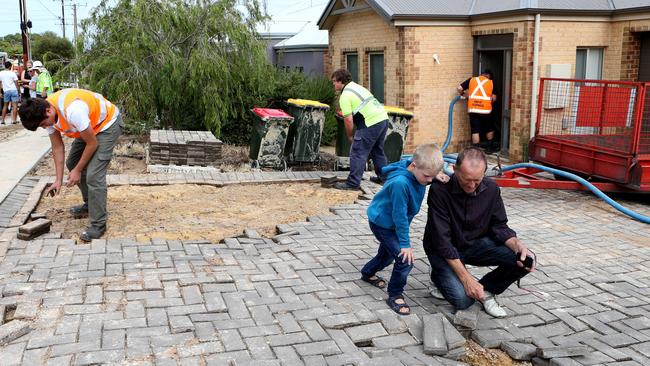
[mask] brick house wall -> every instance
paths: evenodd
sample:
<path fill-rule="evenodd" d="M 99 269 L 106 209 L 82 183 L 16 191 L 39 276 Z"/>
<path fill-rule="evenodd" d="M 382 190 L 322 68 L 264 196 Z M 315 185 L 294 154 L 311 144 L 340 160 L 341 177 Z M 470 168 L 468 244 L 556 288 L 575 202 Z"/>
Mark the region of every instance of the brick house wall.
<path fill-rule="evenodd" d="M 625 21 L 617 22 L 612 25 L 612 32 L 620 36 L 619 40 L 620 50 L 620 79 L 628 81 L 638 81 L 638 76 L 640 53 L 640 32 L 650 32 L 650 21 L 637 20 L 635 21 Z"/>
<path fill-rule="evenodd" d="M 405 86 L 404 99 L 399 101 L 405 108 L 413 111 L 415 116 L 409 128 L 406 150 L 410 152 L 419 144 L 432 141 L 441 144 L 445 141 L 448 125 L 448 110 L 451 100 L 457 95 L 456 86 L 472 74 L 472 57 L 473 41 L 469 26 L 432 26 L 430 27 L 404 27 L 405 45 L 404 82 Z M 466 105 L 462 100 L 455 105 L 453 120 L 453 136 L 449 151 L 456 151 L 463 142 L 469 141 L 470 136 Z M 433 54 L 437 54 L 441 64 L 436 64 L 433 59 Z"/>
<path fill-rule="evenodd" d="M 367 87 L 367 50 L 385 50 L 385 105 L 398 105 L 414 112 L 415 116 L 410 126 L 405 151 L 410 152 L 420 143 L 433 141 L 442 145 L 446 137 L 449 103 L 456 94 L 456 86 L 471 75 L 473 62 L 473 40 L 475 36 L 494 34 L 513 34 L 510 146 L 510 160 L 515 162 L 527 159 L 527 150 L 530 132 L 534 27 L 533 17 L 526 17 L 519 21 L 504 22 L 496 18 L 493 24 L 447 24 L 420 26 L 393 26 L 372 10 L 341 15 L 330 32 L 330 46 L 331 64 L 328 73 L 337 68 L 345 66 L 344 52 L 356 50 L 359 54 L 361 82 Z M 575 76 L 576 47 L 604 47 L 603 79 L 637 80 L 639 53 L 639 32 L 650 31 L 650 18 L 630 21 L 611 21 L 608 17 L 576 19 L 542 16 L 540 36 L 538 76 L 544 77 L 548 64 L 571 64 L 572 76 Z M 448 151 L 457 151 L 470 143 L 469 125 L 465 100 L 455 106 L 453 120 L 453 137 Z M 434 64 L 433 53 L 438 55 L 441 64 Z"/>
<path fill-rule="evenodd" d="M 359 74 L 360 82 L 363 86 L 368 87 L 368 64 L 369 54 L 373 52 L 384 52 L 384 105 L 396 105 L 399 86 L 397 74 L 398 64 L 398 29 L 388 24 L 373 9 L 360 12 L 341 15 L 336 23 L 329 33 L 329 52 L 332 61 L 325 75 L 329 76 L 333 70 L 346 67 L 345 53 L 357 52 L 359 61 Z"/>

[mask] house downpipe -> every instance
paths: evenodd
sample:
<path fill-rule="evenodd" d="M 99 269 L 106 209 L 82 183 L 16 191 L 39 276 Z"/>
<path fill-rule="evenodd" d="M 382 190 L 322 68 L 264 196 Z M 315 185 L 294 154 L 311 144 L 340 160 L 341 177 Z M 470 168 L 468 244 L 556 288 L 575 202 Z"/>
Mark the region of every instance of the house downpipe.
<path fill-rule="evenodd" d="M 533 61 L 532 84 L 531 98 L 530 121 L 530 137 L 531 139 L 535 136 L 535 131 L 537 112 L 538 84 L 538 74 L 539 52 L 539 40 L 540 30 L 541 16 L 539 13 L 535 15 L 534 37 L 533 50 Z"/>

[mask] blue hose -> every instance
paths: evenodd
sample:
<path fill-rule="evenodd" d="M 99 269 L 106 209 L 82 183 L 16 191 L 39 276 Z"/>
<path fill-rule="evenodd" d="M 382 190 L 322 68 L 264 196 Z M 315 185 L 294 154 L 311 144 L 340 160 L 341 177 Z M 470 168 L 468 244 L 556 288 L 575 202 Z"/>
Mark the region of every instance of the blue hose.
<path fill-rule="evenodd" d="M 637 220 L 650 225 L 650 217 L 639 214 L 619 204 L 589 182 L 583 178 L 579 176 L 565 171 L 531 163 L 519 163 L 502 168 L 502 171 L 507 171 L 522 168 L 534 168 L 566 178 L 577 182 L 586 187 L 597 196 L 619 211 Z"/>
<path fill-rule="evenodd" d="M 453 118 L 453 110 L 456 102 L 457 102 L 462 99 L 461 96 L 458 95 L 454 97 L 450 103 L 448 114 L 448 126 L 447 137 L 442 147 L 441 146 L 441 150 L 444 154 L 444 152 L 449 145 L 452 137 L 453 128 L 452 124 Z"/>
<path fill-rule="evenodd" d="M 441 148 L 441 152 L 445 153 L 444 152 L 449 145 L 452 137 L 453 129 L 453 113 L 454 107 L 457 102 L 463 98 L 457 94 L 452 100 L 449 105 L 448 118 L 448 128 L 446 140 Z M 444 169 L 445 173 L 449 175 L 453 173 L 450 169 L 449 171 L 448 168 L 445 164 Z M 411 158 L 412 154 L 403 154 L 400 159 Z M 455 157 L 454 160 L 455 163 Z"/>

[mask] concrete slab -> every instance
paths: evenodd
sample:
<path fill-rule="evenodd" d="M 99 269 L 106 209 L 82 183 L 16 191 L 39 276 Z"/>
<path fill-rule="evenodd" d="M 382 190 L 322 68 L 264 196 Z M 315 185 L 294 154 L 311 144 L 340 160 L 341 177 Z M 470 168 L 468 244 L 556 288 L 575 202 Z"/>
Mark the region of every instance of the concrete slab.
<path fill-rule="evenodd" d="M 4 163 L 0 165 L 0 204 L 15 186 L 40 160 L 51 148 L 50 141 L 46 131 L 41 128 L 34 132 L 25 130 L 18 132 L 12 139 L 0 143 L 0 160 Z"/>

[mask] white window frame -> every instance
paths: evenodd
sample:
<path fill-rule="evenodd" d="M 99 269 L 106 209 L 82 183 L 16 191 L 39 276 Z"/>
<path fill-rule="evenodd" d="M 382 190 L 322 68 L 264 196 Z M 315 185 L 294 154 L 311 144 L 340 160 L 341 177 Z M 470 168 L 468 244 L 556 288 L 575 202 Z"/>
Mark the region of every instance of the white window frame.
<path fill-rule="evenodd" d="M 603 69 L 605 54 L 605 47 L 576 47 L 576 79 L 580 79 L 603 80 Z M 583 67 L 584 75 L 578 75 L 578 51 L 586 51 L 585 62 Z M 600 58 L 599 66 L 598 64 L 595 70 L 593 66 L 595 56 Z"/>

